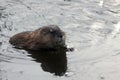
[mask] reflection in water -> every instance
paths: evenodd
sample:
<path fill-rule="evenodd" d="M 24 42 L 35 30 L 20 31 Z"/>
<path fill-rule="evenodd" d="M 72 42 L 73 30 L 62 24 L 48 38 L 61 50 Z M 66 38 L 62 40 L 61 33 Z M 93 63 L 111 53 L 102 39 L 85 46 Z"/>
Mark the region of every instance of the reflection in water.
<path fill-rule="evenodd" d="M 41 66 L 43 70 L 48 72 L 53 73 L 56 75 L 60 76 L 64 75 L 67 69 L 67 63 L 66 54 L 66 50 L 61 50 L 61 49 L 57 51 L 28 51 L 29 54 L 32 54 L 30 56 L 35 59 L 36 62 L 40 62 L 41 64 Z"/>

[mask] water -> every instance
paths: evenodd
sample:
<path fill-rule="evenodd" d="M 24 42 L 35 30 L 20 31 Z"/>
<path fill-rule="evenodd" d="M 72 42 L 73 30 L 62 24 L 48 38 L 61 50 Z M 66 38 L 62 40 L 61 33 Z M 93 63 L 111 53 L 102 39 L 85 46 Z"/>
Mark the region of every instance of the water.
<path fill-rule="evenodd" d="M 19 0 L 0 0 L 0 80 L 79 80 L 118 80 L 120 77 L 119 78 L 120 70 L 119 72 L 120 66 L 120 49 L 119 45 L 120 41 L 120 0 L 64 0 L 23 0 L 25 1 Z M 67 39 L 66 44 L 70 47 L 74 47 L 75 50 L 72 52 L 64 52 L 63 51 L 64 55 L 59 55 L 59 57 L 55 55 L 50 57 L 49 57 L 48 61 L 45 57 L 50 56 L 51 55 L 47 55 L 44 57 L 40 55 L 32 55 L 27 52 L 23 50 L 14 49 L 8 42 L 10 37 L 19 32 L 34 30 L 40 27 L 45 25 L 49 25 L 50 24 L 57 24 L 62 30 L 66 32 Z M 60 72 L 60 76 L 56 75 L 54 75 L 55 73 L 55 69 L 58 73 L 61 68 L 62 72 Z M 50 66 L 50 63 L 53 67 L 55 65 L 53 64 L 60 65 L 62 66 L 57 67 L 54 68 Z M 43 64 L 45 63 L 49 63 L 49 65 L 47 64 Z M 54 58 L 58 57 L 57 60 Z M 51 68 L 52 70 L 54 72 L 51 72 Z"/>

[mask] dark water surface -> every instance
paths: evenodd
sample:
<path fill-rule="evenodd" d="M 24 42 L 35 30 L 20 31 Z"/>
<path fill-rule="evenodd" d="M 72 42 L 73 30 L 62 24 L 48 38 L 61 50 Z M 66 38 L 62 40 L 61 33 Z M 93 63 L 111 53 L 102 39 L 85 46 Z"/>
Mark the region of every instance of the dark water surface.
<path fill-rule="evenodd" d="M 0 0 L 0 80 L 118 80 L 120 77 L 120 43 L 120 0 Z M 35 52 L 20 50 L 13 48 L 9 43 L 9 38 L 15 34 L 21 32 L 25 31 L 34 30 L 40 27 L 46 25 L 50 24 L 55 24 L 59 26 L 62 30 L 66 32 L 66 43 L 68 47 L 74 47 L 75 50 L 72 52 L 67 52 L 63 50 L 57 51 L 47 51 Z"/>

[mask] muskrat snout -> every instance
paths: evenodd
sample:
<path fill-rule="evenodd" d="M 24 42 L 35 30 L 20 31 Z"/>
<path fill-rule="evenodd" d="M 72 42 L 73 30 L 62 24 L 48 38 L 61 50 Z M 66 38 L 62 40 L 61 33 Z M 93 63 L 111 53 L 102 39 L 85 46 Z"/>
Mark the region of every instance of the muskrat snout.
<path fill-rule="evenodd" d="M 62 34 L 58 35 L 57 35 L 55 40 L 57 41 L 55 42 L 61 45 L 64 45 L 65 43 L 65 36 Z"/>
<path fill-rule="evenodd" d="M 50 32 L 53 37 L 54 37 L 57 42 L 62 42 L 64 39 L 64 35 L 65 37 L 64 32 L 61 32 L 61 30 L 51 30 Z"/>

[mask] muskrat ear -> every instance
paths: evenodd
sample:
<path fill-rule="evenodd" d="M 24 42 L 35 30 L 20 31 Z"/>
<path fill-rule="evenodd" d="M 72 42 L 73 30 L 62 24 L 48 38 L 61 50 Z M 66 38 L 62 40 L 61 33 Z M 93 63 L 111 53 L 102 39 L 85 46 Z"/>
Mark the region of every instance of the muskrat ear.
<path fill-rule="evenodd" d="M 47 33 L 46 32 L 44 29 L 45 28 L 40 28 L 35 31 L 33 32 L 37 32 L 38 35 L 42 33 L 43 34 Z"/>

